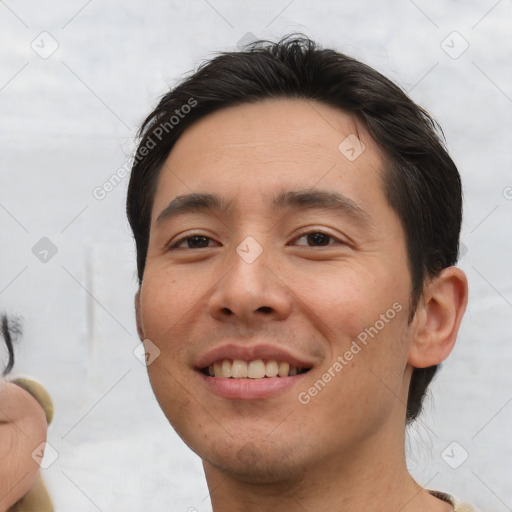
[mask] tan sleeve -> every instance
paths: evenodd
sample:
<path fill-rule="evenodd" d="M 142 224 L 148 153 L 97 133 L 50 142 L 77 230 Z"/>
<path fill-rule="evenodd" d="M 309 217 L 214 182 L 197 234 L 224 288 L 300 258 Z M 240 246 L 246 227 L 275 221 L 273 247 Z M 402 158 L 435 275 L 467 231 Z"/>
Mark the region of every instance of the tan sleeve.
<path fill-rule="evenodd" d="M 479 512 L 473 506 L 466 502 L 459 500 L 453 496 L 449 494 L 443 492 L 432 490 L 428 490 L 429 493 L 438 498 L 449 503 L 454 506 L 454 512 Z"/>
<path fill-rule="evenodd" d="M 466 502 L 464 502 L 460 501 L 455 498 L 454 499 L 455 504 L 454 508 L 454 512 L 479 512 L 473 506 Z"/>

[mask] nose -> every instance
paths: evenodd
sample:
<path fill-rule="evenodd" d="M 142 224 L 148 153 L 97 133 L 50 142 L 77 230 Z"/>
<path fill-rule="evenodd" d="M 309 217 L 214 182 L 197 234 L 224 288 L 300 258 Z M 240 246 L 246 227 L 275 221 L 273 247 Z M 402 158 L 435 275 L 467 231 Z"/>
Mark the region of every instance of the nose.
<path fill-rule="evenodd" d="M 270 266 L 270 258 L 265 251 L 252 262 L 234 251 L 223 270 L 223 276 L 215 287 L 208 304 L 210 314 L 217 320 L 225 322 L 242 323 L 249 325 L 268 320 L 283 320 L 289 316 L 292 305 L 292 293 L 278 272 Z"/>

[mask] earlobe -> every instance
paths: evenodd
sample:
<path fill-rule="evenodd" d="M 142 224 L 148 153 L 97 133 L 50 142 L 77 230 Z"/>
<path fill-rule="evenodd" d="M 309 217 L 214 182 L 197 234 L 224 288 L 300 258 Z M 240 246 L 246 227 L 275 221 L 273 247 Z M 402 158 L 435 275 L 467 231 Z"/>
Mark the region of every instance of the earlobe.
<path fill-rule="evenodd" d="M 461 321 L 467 305 L 468 293 L 468 287 L 466 275 L 462 270 L 456 267 L 448 267 L 426 284 L 423 294 L 423 299 L 418 307 L 414 336 L 409 351 L 408 363 L 413 367 L 422 368 L 439 364 L 446 359 L 454 347 Z"/>
<path fill-rule="evenodd" d="M 136 293 L 134 299 L 135 310 L 136 316 L 136 323 L 138 335 L 141 341 L 145 339 L 144 330 L 142 319 L 141 307 L 140 302 L 140 287 L 139 289 Z"/>

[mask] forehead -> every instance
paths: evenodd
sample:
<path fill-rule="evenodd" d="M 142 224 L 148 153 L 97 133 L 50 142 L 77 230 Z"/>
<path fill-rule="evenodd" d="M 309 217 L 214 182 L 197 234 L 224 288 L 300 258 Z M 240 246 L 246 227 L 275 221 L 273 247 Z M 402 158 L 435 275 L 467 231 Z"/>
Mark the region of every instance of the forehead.
<path fill-rule="evenodd" d="M 293 99 L 272 99 L 225 108 L 206 116 L 188 127 L 176 143 L 164 164 L 160 175 L 154 202 L 153 219 L 156 210 L 161 211 L 172 197 L 192 193 L 225 193 L 226 201 L 239 194 L 246 201 L 256 201 L 255 191 L 260 199 L 274 197 L 276 191 L 319 188 L 337 190 L 357 203 L 362 201 L 382 206 L 384 197 L 382 180 L 383 158 L 380 150 L 363 125 L 354 115 L 316 101 Z"/>
<path fill-rule="evenodd" d="M 359 140 L 364 142 L 365 160 L 380 156 L 380 150 L 367 131 L 364 125 L 355 115 L 316 101 L 300 99 L 276 98 L 224 108 L 204 117 L 187 128 L 177 141 L 169 156 L 174 163 L 191 162 L 202 158 L 206 151 L 212 160 L 229 150 L 233 159 L 242 158 L 251 153 L 258 153 L 262 159 L 265 155 L 260 152 L 264 148 L 273 148 L 272 154 L 296 154 L 311 160 L 317 157 L 319 153 L 337 160 L 341 157 L 353 162 L 357 159 L 358 151 L 351 153 L 349 148 L 362 149 L 354 146 Z"/>

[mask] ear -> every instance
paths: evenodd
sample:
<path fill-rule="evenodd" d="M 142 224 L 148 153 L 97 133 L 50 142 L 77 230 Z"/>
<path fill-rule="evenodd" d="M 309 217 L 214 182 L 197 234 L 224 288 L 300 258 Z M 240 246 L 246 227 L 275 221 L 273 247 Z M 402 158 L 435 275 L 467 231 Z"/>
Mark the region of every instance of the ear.
<path fill-rule="evenodd" d="M 439 364 L 446 359 L 454 347 L 461 321 L 467 305 L 468 295 L 468 285 L 465 273 L 457 267 L 448 267 L 426 284 L 414 318 L 415 324 L 414 335 L 409 351 L 408 362 L 412 367 L 423 368 Z"/>
<path fill-rule="evenodd" d="M 136 322 L 138 335 L 141 341 L 145 339 L 144 330 L 142 319 L 140 300 L 140 287 L 139 289 L 136 293 L 134 299 L 135 310 L 136 316 Z"/>

